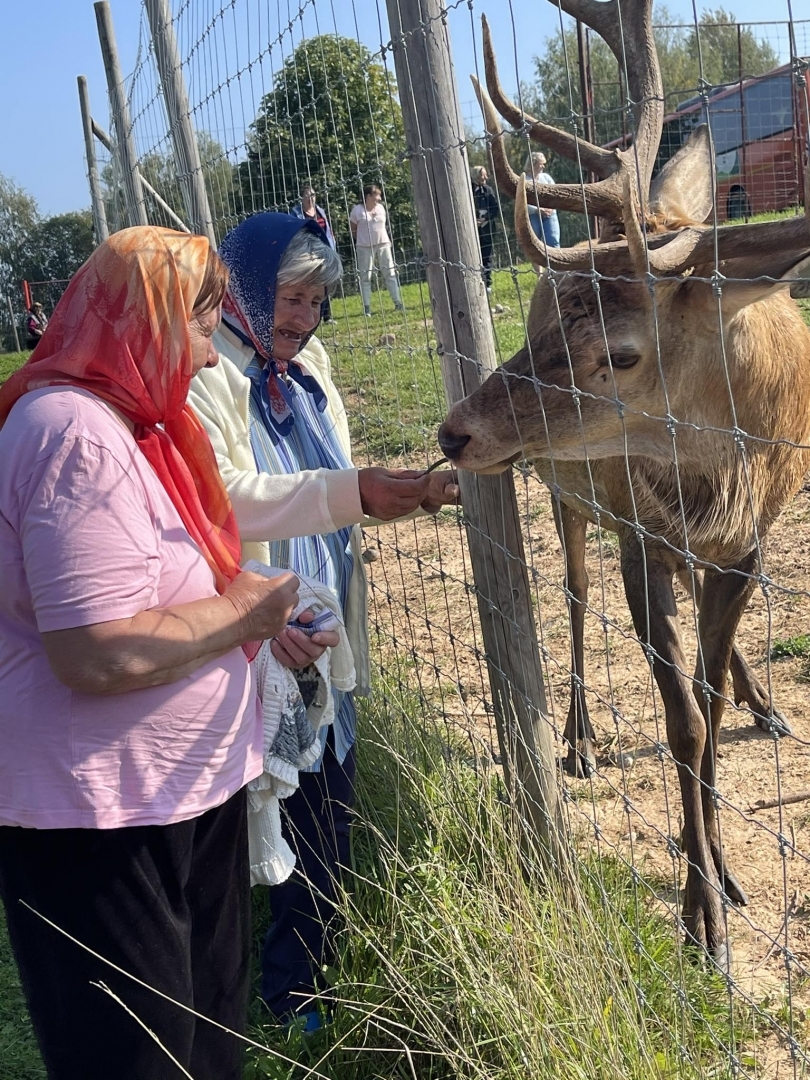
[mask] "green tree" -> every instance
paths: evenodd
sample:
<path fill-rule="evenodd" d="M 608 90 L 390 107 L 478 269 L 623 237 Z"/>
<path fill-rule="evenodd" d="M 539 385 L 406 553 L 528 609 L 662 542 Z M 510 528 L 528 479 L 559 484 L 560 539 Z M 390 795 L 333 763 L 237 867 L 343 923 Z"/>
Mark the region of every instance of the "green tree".
<path fill-rule="evenodd" d="M 24 280 L 42 282 L 58 279 L 67 281 L 89 256 L 94 246 L 90 211 L 71 212 L 49 217 L 42 217 L 36 201 L 28 192 L 0 173 L 0 291 L 3 295 L 1 346 L 12 348 L 13 338 L 5 316 L 5 296 L 11 296 L 13 308 L 21 315 L 23 306 L 21 287 Z M 51 288 L 42 287 L 35 291 L 36 298 L 42 302 L 49 314 L 64 289 L 64 285 Z"/>
<path fill-rule="evenodd" d="M 20 273 L 20 269 L 30 248 L 31 236 L 42 218 L 35 199 L 10 179 L 0 174 L 0 291 L 4 296 L 17 290 L 20 282 L 25 275 Z"/>
<path fill-rule="evenodd" d="M 402 158 L 405 137 L 394 77 L 357 41 L 335 35 L 322 35 L 302 42 L 285 62 L 275 78 L 272 90 L 263 98 L 249 134 L 247 159 L 239 165 L 241 204 L 240 215 L 263 209 L 287 210 L 298 201 L 301 184 L 311 181 L 332 222 L 340 250 L 346 255 L 350 250 L 347 212 L 360 199 L 362 186 L 374 182 L 382 186 L 396 248 L 410 250 L 415 246 L 410 170 Z"/>
<path fill-rule="evenodd" d="M 35 224 L 29 235 L 28 241 L 17 268 L 17 273 L 21 278 L 31 281 L 67 280 L 89 257 L 95 247 L 91 211 L 83 210 L 44 218 Z"/>
<path fill-rule="evenodd" d="M 237 222 L 234 191 L 234 167 L 230 164 L 220 143 L 204 131 L 198 131 L 196 135 L 202 170 L 216 233 L 219 239 Z M 187 217 L 185 202 L 179 181 L 173 153 L 156 151 L 143 156 L 138 163 L 140 174 L 158 193 L 180 219 L 185 221 Z M 103 196 L 111 232 L 127 226 L 128 221 L 122 183 L 116 163 L 112 160 L 102 169 Z M 145 197 L 149 221 L 174 229 L 176 223 L 147 190 Z"/>

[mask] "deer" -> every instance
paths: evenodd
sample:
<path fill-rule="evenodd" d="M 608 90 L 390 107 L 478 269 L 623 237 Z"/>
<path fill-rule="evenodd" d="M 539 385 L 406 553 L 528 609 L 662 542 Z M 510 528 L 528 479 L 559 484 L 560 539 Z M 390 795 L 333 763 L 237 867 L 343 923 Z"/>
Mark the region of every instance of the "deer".
<path fill-rule="evenodd" d="M 494 170 L 500 189 L 515 199 L 515 229 L 521 249 L 541 271 L 530 305 L 525 345 L 468 396 L 451 406 L 437 434 L 442 451 L 455 467 L 482 474 L 506 471 L 515 461 L 530 461 L 551 491 L 565 558 L 572 627 L 572 694 L 566 729 L 568 771 L 584 772 L 592 755 L 594 735 L 582 692 L 582 628 L 588 586 L 584 563 L 586 525 L 590 521 L 617 533 L 625 597 L 663 702 L 670 753 L 675 761 L 683 808 L 682 847 L 688 860 L 681 919 L 688 941 L 702 948 L 725 971 L 731 966 L 723 903 L 746 904 L 748 899 L 721 849 L 716 803 L 716 752 L 730 670 L 736 697 L 777 734 L 783 720 L 734 644 L 737 625 L 761 576 L 760 553 L 769 529 L 800 486 L 810 463 L 810 334 L 782 279 L 810 255 L 810 217 L 712 228 L 703 224 L 713 208 L 714 169 L 710 133 L 703 125 L 652 178 L 663 125 L 663 92 L 652 27 L 651 0 L 557 0 L 561 9 L 602 36 L 623 68 L 636 120 L 631 146 L 606 150 L 524 113 L 502 92 L 487 24 L 483 33 L 487 89 L 474 82 L 485 118 Z M 498 113 L 533 139 L 580 164 L 597 179 L 579 184 L 536 185 L 511 171 Z M 539 207 L 572 210 L 600 219 L 600 242 L 550 250 L 534 235 L 528 216 L 528 197 Z M 678 620 L 674 580 L 683 582 L 697 603 L 698 656 L 693 676 L 689 671 Z"/>

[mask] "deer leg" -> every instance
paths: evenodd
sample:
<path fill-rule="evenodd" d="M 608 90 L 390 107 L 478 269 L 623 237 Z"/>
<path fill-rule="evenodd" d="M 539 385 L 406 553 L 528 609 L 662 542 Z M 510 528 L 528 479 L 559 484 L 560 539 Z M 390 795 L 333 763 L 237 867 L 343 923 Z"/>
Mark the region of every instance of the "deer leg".
<path fill-rule="evenodd" d="M 565 587 L 568 595 L 569 617 L 571 640 L 571 687 L 569 708 L 564 734 L 568 749 L 563 768 L 572 776 L 583 778 L 591 774 L 595 764 L 595 734 L 589 717 L 584 691 L 584 619 L 589 583 L 585 562 L 587 520 L 579 513 L 553 498 L 555 522 L 565 555 Z"/>
<path fill-rule="evenodd" d="M 668 551 L 644 548 L 633 534 L 620 535 L 623 577 L 628 602 L 639 639 L 652 649 L 653 672 L 664 704 L 668 741 L 677 766 L 684 816 L 682 840 L 688 863 L 682 916 L 688 939 L 707 950 L 721 968 L 728 969 L 729 959 L 719 877 L 705 827 L 700 776 L 706 741 L 706 722 L 692 691 L 692 679 L 686 675 L 686 662 L 679 630 L 673 583 L 676 562 Z"/>
<path fill-rule="evenodd" d="M 752 553 L 730 572 L 706 570 L 698 624 L 700 642 L 694 690 L 698 702 L 707 721 L 709 734 L 701 766 L 703 813 L 706 832 L 719 878 L 728 897 L 737 904 L 744 905 L 749 903 L 745 892 L 726 866 L 721 847 L 716 807 L 714 799 L 717 747 L 727 688 L 727 679 L 732 653 L 732 645 L 737 626 L 753 591 L 754 581 L 750 575 L 756 571 L 756 554 Z"/>
<path fill-rule="evenodd" d="M 759 729 L 778 737 L 783 737 L 792 734 L 792 727 L 782 712 L 773 706 L 770 696 L 750 667 L 742 653 L 735 644 L 732 649 L 730 665 L 735 705 L 747 704 Z M 678 577 L 684 589 L 694 597 L 698 608 L 700 609 L 703 577 L 699 571 L 693 577 L 684 567 L 678 571 Z"/>
<path fill-rule="evenodd" d="M 752 712 L 756 726 L 761 730 L 776 737 L 784 737 L 793 734 L 792 726 L 783 713 L 773 705 L 770 695 L 751 669 L 738 648 L 734 646 L 731 656 L 730 667 L 735 705 L 746 704 Z"/>

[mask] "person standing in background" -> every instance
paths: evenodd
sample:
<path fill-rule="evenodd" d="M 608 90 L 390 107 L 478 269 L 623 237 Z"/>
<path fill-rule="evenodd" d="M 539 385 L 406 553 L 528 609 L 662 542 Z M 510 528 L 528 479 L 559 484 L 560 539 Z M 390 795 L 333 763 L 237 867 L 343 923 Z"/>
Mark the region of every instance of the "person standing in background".
<path fill-rule="evenodd" d="M 329 246 L 336 251 L 336 243 L 332 229 L 325 211 L 316 201 L 316 194 L 312 185 L 308 183 L 302 186 L 300 194 L 300 201 L 290 212 L 299 219 L 315 221 L 323 233 Z M 330 296 L 327 294 L 323 304 L 322 313 L 322 321 L 328 323 L 332 321 Z"/>
<path fill-rule="evenodd" d="M 42 337 L 48 324 L 48 320 L 44 313 L 42 304 L 38 302 L 34 302 L 29 309 L 25 320 L 26 338 L 26 347 L 33 350 L 37 345 Z"/>
<path fill-rule="evenodd" d="M 371 315 L 371 278 L 375 262 L 383 277 L 396 310 L 403 310 L 403 307 L 390 238 L 386 227 L 387 215 L 382 202 L 382 192 L 379 186 L 372 184 L 363 187 L 364 202 L 356 204 L 351 211 L 349 220 L 352 236 L 355 243 L 358 272 L 365 316 Z"/>
<path fill-rule="evenodd" d="M 484 282 L 488 293 L 491 292 L 492 278 L 492 263 L 494 240 L 493 229 L 499 210 L 497 198 L 488 183 L 488 173 L 482 165 L 471 169 L 472 190 L 482 262 Z"/>
<path fill-rule="evenodd" d="M 538 238 L 544 240 L 547 246 L 556 248 L 560 247 L 560 228 L 557 210 L 540 207 L 532 203 L 532 194 L 528 192 L 528 208 L 530 220 L 533 229 Z M 542 151 L 528 154 L 524 169 L 526 179 L 538 184 L 554 185 L 555 181 L 545 170 L 546 166 L 546 158 Z"/>

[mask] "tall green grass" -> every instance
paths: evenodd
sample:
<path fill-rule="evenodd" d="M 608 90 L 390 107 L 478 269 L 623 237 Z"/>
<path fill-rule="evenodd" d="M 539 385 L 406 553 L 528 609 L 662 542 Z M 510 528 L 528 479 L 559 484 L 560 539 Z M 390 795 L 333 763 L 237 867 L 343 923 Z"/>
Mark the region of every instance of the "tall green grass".
<path fill-rule="evenodd" d="M 23 352 L 0 353 L 0 384 L 4 381 L 19 367 L 25 362 L 30 354 L 27 350 Z"/>
<path fill-rule="evenodd" d="M 314 1035 L 280 1031 L 257 1016 L 254 1035 L 273 1051 L 250 1050 L 247 1078 L 303 1079 L 308 1069 L 343 1080 L 378 1080 L 390 1077 L 430 1080 L 666 1080 L 732 1076 L 729 1048 L 745 1042 L 752 1030 L 737 1006 L 733 1038 L 724 981 L 683 960 L 671 920 L 634 881 L 631 871 L 615 860 L 580 862 L 573 888 L 548 878 L 521 856 L 497 769 L 473 770 L 469 745 L 451 747 L 439 719 L 434 728 L 414 696 L 393 687 L 362 710 L 357 819 L 354 827 L 353 860 L 341 906 L 340 960 L 336 970 L 327 972 L 334 1011 L 333 1023 Z"/>

